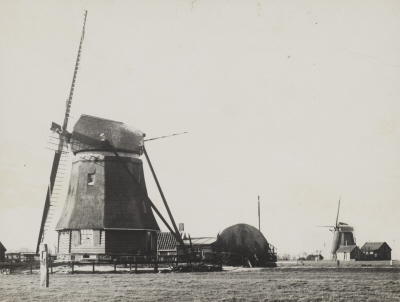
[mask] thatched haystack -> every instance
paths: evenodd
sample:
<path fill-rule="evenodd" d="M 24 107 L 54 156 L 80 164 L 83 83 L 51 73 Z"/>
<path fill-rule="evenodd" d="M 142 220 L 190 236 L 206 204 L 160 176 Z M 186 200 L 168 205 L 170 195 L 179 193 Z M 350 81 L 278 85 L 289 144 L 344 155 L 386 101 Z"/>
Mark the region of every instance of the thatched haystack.
<path fill-rule="evenodd" d="M 222 233 L 217 236 L 217 240 L 212 246 L 213 251 L 220 253 L 230 253 L 232 256 L 229 264 L 243 265 L 247 265 L 249 260 L 252 266 L 267 266 L 269 262 L 274 261 L 270 251 L 269 244 L 268 242 L 262 233 L 254 227 L 247 224 L 237 224 L 225 229 Z"/>

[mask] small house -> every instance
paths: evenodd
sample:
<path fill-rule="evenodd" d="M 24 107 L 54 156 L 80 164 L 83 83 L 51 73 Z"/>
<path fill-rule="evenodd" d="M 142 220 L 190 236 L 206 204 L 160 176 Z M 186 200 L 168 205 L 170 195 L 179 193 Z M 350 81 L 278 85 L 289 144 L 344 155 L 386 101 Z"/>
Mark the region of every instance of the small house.
<path fill-rule="evenodd" d="M 0 241 L 0 262 L 5 262 L 5 252 L 7 251 L 6 249 Z"/>
<path fill-rule="evenodd" d="M 360 256 L 360 249 L 355 245 L 348 245 L 346 246 L 341 246 L 336 252 L 337 260 L 344 261 L 359 260 Z"/>
<path fill-rule="evenodd" d="M 7 253 L 5 254 L 6 260 L 7 262 L 16 263 L 21 261 L 21 256 L 19 252 L 14 252 L 12 253 Z"/>
<path fill-rule="evenodd" d="M 363 253 L 363 260 L 377 261 L 380 260 L 391 260 L 391 250 L 392 250 L 386 242 L 367 242 L 362 246 L 361 250 Z"/>

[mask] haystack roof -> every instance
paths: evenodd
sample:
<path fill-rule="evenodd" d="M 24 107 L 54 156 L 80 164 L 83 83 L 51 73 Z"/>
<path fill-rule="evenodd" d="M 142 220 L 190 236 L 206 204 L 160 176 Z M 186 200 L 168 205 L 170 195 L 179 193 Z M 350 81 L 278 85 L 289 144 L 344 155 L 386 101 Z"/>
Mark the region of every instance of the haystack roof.
<path fill-rule="evenodd" d="M 366 242 L 362 247 L 361 249 L 363 250 L 374 251 L 379 250 L 382 246 L 383 245 L 388 243 L 384 242 Z M 388 246 L 390 250 L 392 249 Z"/>
<path fill-rule="evenodd" d="M 217 236 L 217 241 L 212 244 L 214 250 L 228 252 L 233 252 L 238 255 L 246 255 L 253 256 L 254 254 L 261 255 L 267 254 L 269 250 L 269 245 L 265 237 L 259 230 L 254 227 L 247 224 L 237 224 L 232 226 L 225 229 L 221 234 Z"/>
<path fill-rule="evenodd" d="M 143 143 L 144 133 L 132 127 L 116 121 L 101 118 L 88 115 L 82 115 L 74 126 L 70 141 L 72 151 L 75 153 L 83 151 L 96 150 L 104 150 L 104 142 L 100 141 L 102 133 L 104 136 L 116 150 L 123 152 L 129 152 L 141 154 Z"/>
<path fill-rule="evenodd" d="M 335 252 L 338 253 L 345 253 L 343 252 L 349 253 L 351 252 L 356 248 L 358 247 L 355 245 L 349 245 L 347 246 L 342 246 Z"/>

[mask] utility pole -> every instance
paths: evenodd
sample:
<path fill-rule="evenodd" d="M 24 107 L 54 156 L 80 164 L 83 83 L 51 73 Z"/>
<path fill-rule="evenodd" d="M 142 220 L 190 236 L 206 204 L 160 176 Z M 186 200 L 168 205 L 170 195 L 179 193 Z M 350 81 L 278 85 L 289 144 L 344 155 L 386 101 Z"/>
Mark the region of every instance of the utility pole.
<path fill-rule="evenodd" d="M 258 213 L 259 227 L 259 231 L 261 231 L 260 226 L 260 196 L 258 196 Z"/>

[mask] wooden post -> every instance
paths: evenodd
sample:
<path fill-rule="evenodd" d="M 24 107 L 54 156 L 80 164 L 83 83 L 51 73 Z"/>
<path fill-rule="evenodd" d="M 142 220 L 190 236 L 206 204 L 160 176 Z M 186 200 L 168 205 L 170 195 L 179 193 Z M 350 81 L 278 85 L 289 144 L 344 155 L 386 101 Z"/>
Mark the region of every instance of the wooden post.
<path fill-rule="evenodd" d="M 47 244 L 44 244 L 40 245 L 40 287 L 45 287 L 45 288 L 49 287 L 49 272 L 48 263 L 49 261 Z"/>
<path fill-rule="evenodd" d="M 116 265 L 117 267 L 116 261 L 118 260 L 114 259 L 114 272 L 116 272 Z"/>
<path fill-rule="evenodd" d="M 135 262 L 135 273 L 137 273 L 138 272 L 137 267 L 137 262 Z"/>
<path fill-rule="evenodd" d="M 93 274 L 95 271 L 95 261 L 92 261 L 93 266 L 92 269 Z"/>
<path fill-rule="evenodd" d="M 74 274 L 74 262 L 72 260 L 72 274 Z"/>

